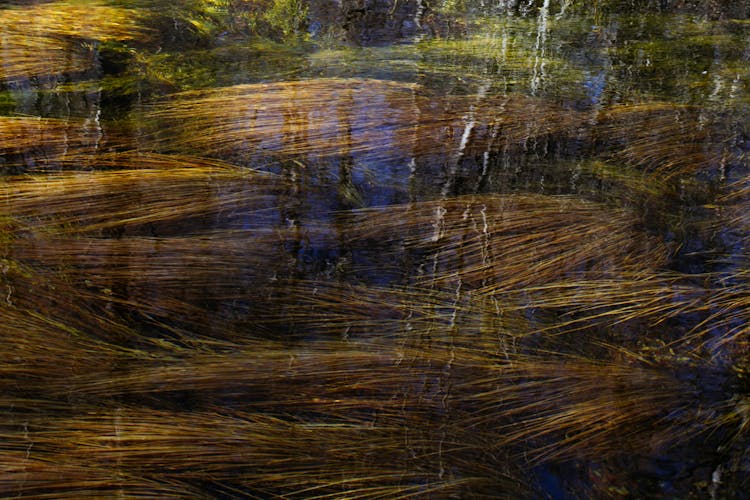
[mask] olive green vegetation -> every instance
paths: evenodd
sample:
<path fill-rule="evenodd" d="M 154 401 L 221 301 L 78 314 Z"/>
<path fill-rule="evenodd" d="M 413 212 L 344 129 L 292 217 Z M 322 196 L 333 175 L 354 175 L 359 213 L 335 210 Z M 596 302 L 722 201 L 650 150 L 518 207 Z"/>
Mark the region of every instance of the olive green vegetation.
<path fill-rule="evenodd" d="M 737 8 L 678 5 L 679 17 L 650 2 L 597 2 L 587 11 L 582 2 L 507 2 L 492 16 L 470 1 L 430 5 L 422 14 L 419 41 L 351 48 L 345 26 L 321 25 L 321 5 L 296 1 L 184 0 L 178 2 L 22 3 L 0 11 L 7 43 L 0 134 L 0 436 L 0 496 L 40 498 L 536 498 L 565 493 L 582 498 L 681 496 L 730 498 L 745 490 L 748 407 L 748 198 L 743 23 L 725 20 Z"/>

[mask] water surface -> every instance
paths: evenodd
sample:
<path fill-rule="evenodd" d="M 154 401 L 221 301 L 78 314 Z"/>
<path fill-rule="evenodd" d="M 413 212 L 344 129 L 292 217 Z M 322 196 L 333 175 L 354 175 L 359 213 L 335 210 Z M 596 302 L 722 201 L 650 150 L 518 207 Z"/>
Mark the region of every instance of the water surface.
<path fill-rule="evenodd" d="M 747 432 L 748 238 L 749 9 L 719 2 L 704 7 L 672 2 L 474 2 L 273 0 L 269 1 L 8 1 L 0 7 L 0 315 L 2 319 L 0 490 L 3 496 L 43 498 L 747 498 Z"/>

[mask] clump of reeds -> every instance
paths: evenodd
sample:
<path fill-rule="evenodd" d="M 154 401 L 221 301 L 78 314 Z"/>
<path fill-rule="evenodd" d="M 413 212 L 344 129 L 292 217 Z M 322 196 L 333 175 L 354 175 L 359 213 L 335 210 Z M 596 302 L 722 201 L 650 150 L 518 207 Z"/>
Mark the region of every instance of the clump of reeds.
<path fill-rule="evenodd" d="M 222 213 L 230 213 L 242 207 L 249 226 L 257 222 L 249 218 L 252 213 L 259 219 L 265 214 L 272 218 L 274 185 L 278 186 L 274 176 L 247 168 L 239 168 L 219 162 L 190 159 L 185 157 L 118 155 L 113 169 L 88 171 L 69 171 L 37 176 L 7 177 L 0 187 L 5 213 L 15 219 L 20 227 L 56 230 L 64 234 L 81 233 L 120 229 L 184 220 L 206 218 Z"/>
<path fill-rule="evenodd" d="M 0 486 L 5 494 L 53 491 L 62 496 L 93 491 L 127 494 L 131 492 L 166 492 L 168 496 L 210 491 L 216 494 L 257 498 L 270 497 L 297 498 L 405 498 L 452 495 L 471 492 L 473 485 L 490 482 L 484 477 L 461 477 L 459 468 L 450 469 L 449 455 L 460 443 L 444 442 L 439 453 L 436 444 L 418 436 L 405 437 L 405 429 L 342 423 L 319 424 L 297 421 L 251 412 L 229 412 L 201 411 L 186 413 L 125 407 L 87 410 L 88 415 L 44 421 L 30 417 L 25 423 L 27 440 L 33 440 L 34 445 L 25 456 L 22 449 L 13 455 L 6 452 L 0 458 L 14 474 L 4 476 Z M 501 473 L 495 473 L 495 486 L 510 488 L 511 480 L 501 481 Z M 18 481 L 25 471 L 41 473 L 24 481 Z M 50 464 L 62 464 L 55 476 L 48 474 Z M 23 426 L 19 423 L 15 429 L 21 439 Z M 519 485 L 509 491 L 523 490 Z"/>
<path fill-rule="evenodd" d="M 144 31 L 138 24 L 135 11 L 103 4 L 98 2 L 86 4 L 62 1 L 10 7 L 0 10 L 0 32 L 4 41 L 0 46 L 3 62 L 0 72 L 0 78 L 11 80 L 34 77 L 43 77 L 65 73 L 85 71 L 96 64 L 95 43 L 112 40 L 128 40 L 144 35 Z"/>
<path fill-rule="evenodd" d="M 84 153 L 90 154 L 105 146 L 118 141 L 113 131 L 107 130 L 107 140 L 102 140 L 102 129 L 89 129 L 83 120 L 28 117 L 0 117 L 0 153 L 4 158 L 4 166 L 36 171 L 60 168 L 61 162 L 70 161 L 75 157 L 78 170 L 85 164 Z"/>
<path fill-rule="evenodd" d="M 245 316 L 254 314 L 253 310 L 267 294 L 277 276 L 289 274 L 294 266 L 294 257 L 284 247 L 294 236 L 284 231 L 260 230 L 203 231 L 196 235 L 155 237 L 131 236 L 116 238 L 55 236 L 36 233 L 33 237 L 17 238 L 8 247 L 7 254 L 33 269 L 40 276 L 62 279 L 76 288 L 78 296 L 101 307 L 114 307 L 144 321 L 167 321 L 171 329 L 184 328 L 187 336 L 221 338 L 234 335 L 232 324 L 248 323 Z M 244 305 L 233 308 L 222 305 L 238 301 Z"/>
<path fill-rule="evenodd" d="M 488 292 L 504 291 L 559 281 L 564 278 L 587 279 L 636 270 L 655 269 L 667 261 L 670 251 L 658 238 L 651 237 L 640 229 L 638 217 L 624 209 L 614 209 L 575 197 L 534 195 L 486 195 L 458 197 L 450 199 L 355 211 L 350 234 L 353 239 L 401 242 L 408 249 L 426 253 L 423 276 L 415 278 L 420 281 L 458 282 Z"/>
<path fill-rule="evenodd" d="M 76 394 L 83 409 L 95 402 L 126 397 L 131 404 L 92 409 L 77 415 L 29 423 L 25 442 L 18 427 L 11 435 L 19 447 L 33 439 L 32 459 L 66 457 L 66 464 L 97 470 L 116 463 L 116 477 L 164 481 L 176 487 L 207 480 L 213 487 L 307 497 L 313 492 L 350 497 L 376 491 L 398 496 L 399 492 L 447 494 L 456 488 L 468 495 L 494 485 L 522 489 L 518 466 L 590 458 L 605 462 L 631 452 L 654 457 L 669 448 L 737 421 L 719 417 L 732 412 L 731 406 L 704 397 L 688 376 L 684 381 L 670 358 L 654 359 L 649 354 L 613 348 L 596 357 L 556 354 L 544 351 L 497 353 L 464 337 L 460 340 L 445 338 L 410 347 L 379 342 L 311 342 L 299 346 L 249 340 L 235 350 L 218 353 L 195 352 L 170 362 L 148 365 L 134 362 L 127 373 L 106 374 L 97 370 L 48 385 L 51 393 L 64 389 Z M 186 413 L 170 409 L 188 399 L 194 408 Z"/>
<path fill-rule="evenodd" d="M 168 123 L 162 142 L 167 147 L 218 155 L 258 156 L 273 155 L 304 160 L 346 156 L 365 157 L 371 161 L 413 157 L 448 155 L 456 161 L 462 156 L 493 150 L 523 147 L 527 141 L 549 134 L 564 134 L 581 120 L 577 113 L 520 95 L 498 96 L 489 93 L 467 96 L 427 98 L 415 85 L 380 80 L 331 78 L 266 84 L 255 84 L 178 94 L 153 110 L 152 116 Z"/>
<path fill-rule="evenodd" d="M 703 172 L 710 173 L 720 172 L 727 163 L 729 156 L 727 145 L 732 135 L 721 128 L 714 120 L 702 115 L 700 109 L 685 105 L 657 102 L 630 105 L 620 105 L 605 109 L 595 132 L 597 138 L 605 143 L 615 159 L 650 173 L 661 180 Z"/>
<path fill-rule="evenodd" d="M 599 327 L 615 332 L 619 324 L 627 331 L 626 325 L 633 321 L 643 328 L 651 329 L 678 317 L 702 314 L 709 293 L 705 286 L 691 283 L 688 276 L 666 273 L 621 272 L 589 279 L 567 279 L 499 294 L 496 298 L 502 301 L 508 311 L 517 308 L 519 312 L 529 308 L 541 311 L 556 311 L 555 321 L 543 330 L 559 333 L 567 333 Z M 669 339 L 677 342 L 685 340 L 678 336 L 677 338 Z"/>
<path fill-rule="evenodd" d="M 520 446 L 525 456 L 533 460 L 546 461 L 586 457 L 602 459 L 629 452 L 654 456 L 671 447 L 694 438 L 697 433 L 709 433 L 721 424 L 715 418 L 717 409 L 721 414 L 722 402 L 705 403 L 701 398 L 700 389 L 677 375 L 677 364 L 672 360 L 666 365 L 650 359 L 648 355 L 618 349 L 619 356 L 591 358 L 547 352 L 513 356 L 506 362 L 498 362 L 494 375 L 479 380 L 478 386 L 472 386 L 472 381 L 458 382 L 453 390 L 462 395 L 462 404 L 474 409 L 473 415 L 465 420 L 467 427 L 496 428 L 496 445 Z M 699 370 L 697 364 L 687 370 Z"/>
<path fill-rule="evenodd" d="M 500 315 L 496 305 L 438 291 L 352 287 L 342 284 L 290 283 L 287 301 L 304 298 L 296 309 L 289 303 L 290 321 L 312 337 L 261 341 L 251 326 L 214 339 L 196 335 L 192 342 L 176 345 L 164 335 L 131 333 L 131 339 L 94 333 L 111 325 L 91 316 L 85 306 L 69 307 L 88 298 L 72 288 L 45 289 L 43 277 L 16 267 L 6 272 L 13 290 L 4 318 L 11 327 L 0 351 L 7 362 L 7 386 L 0 404 L 13 405 L 3 420 L 0 464 L 9 472 L 0 479 L 0 492 L 32 494 L 51 490 L 58 498 L 87 497 L 88 492 L 176 496 L 210 491 L 306 498 L 324 496 L 348 498 L 491 495 L 498 487 L 517 495 L 531 495 L 532 481 L 519 473 L 528 461 L 558 463 L 585 457 L 607 460 L 632 452 L 652 456 L 699 433 L 738 423 L 733 407 L 704 397 L 690 377 L 680 378 L 680 369 L 699 370 L 697 365 L 633 349 L 584 344 L 582 354 L 564 354 L 551 343 L 532 348 L 523 341 L 530 336 L 518 322 L 517 341 L 499 349 L 500 337 L 511 338 L 512 326 L 499 318 L 496 329 L 463 328 L 471 314 Z M 348 322 L 371 334 L 326 341 L 318 333 Z M 60 315 L 53 322 L 27 313 L 35 302 L 41 311 Z M 21 344 L 12 340 L 25 328 L 34 330 Z M 108 321 L 123 320 L 115 306 Z M 13 384 L 24 380 L 27 391 L 17 391 Z M 48 339 L 48 349 L 32 349 Z"/>
<path fill-rule="evenodd" d="M 293 265 L 293 258 L 280 258 L 286 251 L 284 245 L 297 236 L 278 211 L 284 183 L 273 175 L 212 160 L 150 154 L 122 153 L 84 157 L 96 170 L 69 170 L 79 165 L 77 156 L 58 161 L 63 172 L 6 177 L 0 186 L 6 231 L 1 254 L 23 264 L 42 279 L 63 281 L 72 295 L 101 312 L 116 309 L 137 317 L 170 321 L 173 327 L 189 325 L 192 332 L 208 328 L 215 332 L 229 327 L 215 310 L 224 301 L 248 301 L 264 293 L 261 285 Z M 229 318 L 239 314 L 227 311 Z"/>

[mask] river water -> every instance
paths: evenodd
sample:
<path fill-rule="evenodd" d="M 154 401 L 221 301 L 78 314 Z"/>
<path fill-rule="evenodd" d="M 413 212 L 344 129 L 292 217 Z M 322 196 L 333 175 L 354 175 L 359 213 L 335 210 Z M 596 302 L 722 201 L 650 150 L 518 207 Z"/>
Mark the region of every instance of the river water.
<path fill-rule="evenodd" d="M 0 3 L 0 414 L 0 497 L 45 498 L 748 498 L 750 401 L 748 376 L 750 140 L 750 8 L 740 2 L 398 0 L 18 1 Z"/>

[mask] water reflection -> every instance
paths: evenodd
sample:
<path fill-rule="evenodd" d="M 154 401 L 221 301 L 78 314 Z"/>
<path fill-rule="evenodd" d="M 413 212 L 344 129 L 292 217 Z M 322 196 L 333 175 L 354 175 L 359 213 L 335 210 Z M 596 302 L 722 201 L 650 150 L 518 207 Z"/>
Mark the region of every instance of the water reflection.
<path fill-rule="evenodd" d="M 636 2 L 514 1 L 501 2 L 145 1 L 8 3 L 0 11 L 0 228 L 1 405 L 5 445 L 0 445 L 2 496 L 56 497 L 400 498 L 677 497 L 742 498 L 747 477 L 748 196 L 747 12 L 735 5 L 690 6 Z"/>

